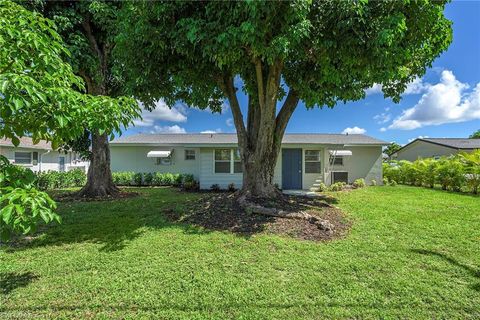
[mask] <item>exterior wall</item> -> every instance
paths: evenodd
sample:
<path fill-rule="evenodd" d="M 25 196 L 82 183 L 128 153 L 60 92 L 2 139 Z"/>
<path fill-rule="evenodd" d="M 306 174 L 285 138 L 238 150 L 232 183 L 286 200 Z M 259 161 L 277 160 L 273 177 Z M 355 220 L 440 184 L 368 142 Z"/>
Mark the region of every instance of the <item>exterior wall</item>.
<path fill-rule="evenodd" d="M 36 165 L 30 164 L 18 164 L 30 169 L 35 172 L 55 171 L 59 171 L 60 167 L 59 162 L 59 157 L 65 157 L 65 171 L 71 170 L 77 168 L 87 171 L 88 169 L 88 162 L 80 161 L 76 161 L 74 158 L 73 153 L 61 153 L 57 151 L 53 151 L 47 152 L 47 150 L 40 149 L 30 148 L 2 146 L 0 149 L 0 154 L 6 157 L 11 163 L 15 163 L 15 152 L 31 152 L 33 158 L 33 152 L 38 152 L 38 162 Z"/>
<path fill-rule="evenodd" d="M 130 146 L 120 146 L 110 145 L 111 159 L 111 170 L 114 172 L 122 171 L 145 172 L 180 173 L 184 173 L 193 174 L 197 180 L 199 178 L 200 154 L 200 148 L 194 148 L 174 147 L 170 148 L 166 147 Z M 171 165 L 157 165 L 156 158 L 148 158 L 146 154 L 150 151 L 167 151 L 172 149 L 172 161 Z M 191 150 L 195 150 L 196 160 L 185 160 L 185 149 Z"/>
<path fill-rule="evenodd" d="M 420 158 L 428 158 L 438 156 L 448 156 L 459 152 L 455 149 L 443 146 L 422 141 L 417 141 L 397 152 L 391 159 L 398 160 L 403 160 L 414 161 Z"/>
<path fill-rule="evenodd" d="M 214 173 L 214 147 L 203 148 L 165 147 L 127 146 L 111 146 L 111 167 L 113 171 L 156 172 L 191 173 L 199 180 L 201 189 L 209 189 L 213 184 L 217 184 L 222 188 L 226 188 L 232 183 L 239 189 L 242 185 L 242 173 Z M 352 152 L 352 156 L 344 156 L 344 165 L 332 167 L 328 165 L 329 157 L 329 150 L 341 149 L 329 146 L 302 144 L 303 145 L 286 146 L 282 148 L 302 148 L 302 186 L 303 190 L 314 189 L 322 182 L 330 184 L 330 170 L 348 171 L 350 184 L 356 179 L 363 177 L 368 184 L 375 179 L 378 185 L 382 184 L 382 148 L 378 146 L 344 147 Z M 305 174 L 305 150 L 319 150 L 321 157 L 321 172 L 314 174 Z M 147 158 L 147 152 L 154 150 L 173 150 L 171 165 L 156 165 L 156 158 Z M 274 172 L 273 182 L 282 186 L 282 156 L 280 152 Z M 184 160 L 184 149 L 196 149 L 196 160 Z M 217 147 L 221 148 L 233 148 L 231 147 Z"/>
<path fill-rule="evenodd" d="M 352 183 L 357 179 L 363 178 L 367 184 L 371 184 L 372 179 L 379 185 L 383 184 L 382 169 L 382 148 L 377 146 L 363 146 L 361 147 L 345 147 L 346 150 L 352 150 L 352 156 L 343 156 L 343 165 L 330 165 L 327 170 L 330 172 L 340 171 L 341 172 L 348 172 L 348 182 Z M 325 183 L 330 186 L 332 176 L 329 172 L 325 177 Z M 327 157 L 329 157 L 329 153 L 327 151 Z"/>

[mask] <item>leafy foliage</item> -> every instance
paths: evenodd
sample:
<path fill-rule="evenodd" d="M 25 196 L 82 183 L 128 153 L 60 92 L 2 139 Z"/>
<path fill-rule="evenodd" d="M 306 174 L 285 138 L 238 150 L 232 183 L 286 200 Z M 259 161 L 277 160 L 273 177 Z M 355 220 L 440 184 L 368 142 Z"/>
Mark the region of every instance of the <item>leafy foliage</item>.
<path fill-rule="evenodd" d="M 81 187 L 85 185 L 87 177 L 84 171 L 80 169 L 69 170 L 71 171 L 62 172 L 54 171 L 42 172 L 37 174 L 37 181 L 36 183 L 39 189 L 44 190 L 48 190 L 66 188 Z"/>
<path fill-rule="evenodd" d="M 480 129 L 470 135 L 469 138 L 472 139 L 480 139 Z"/>
<path fill-rule="evenodd" d="M 358 179 L 356 179 L 353 183 L 353 187 L 358 188 L 362 188 L 366 186 L 366 183 L 364 179 L 362 178 Z"/>
<path fill-rule="evenodd" d="M 31 134 L 35 142 L 44 139 L 52 141 L 54 149 L 64 141 L 75 139 L 83 134 L 85 128 L 102 132 L 121 132 L 121 126 L 128 126 L 132 119 L 139 116 L 138 107 L 133 99 L 122 97 L 115 99 L 103 96 L 96 97 L 80 93 L 84 88 L 83 81 L 73 73 L 72 68 L 63 58 L 71 56 L 55 29 L 53 22 L 10 1 L 0 1 L 0 98 L 0 136 L 11 138 L 14 145 L 19 145 L 18 137 Z"/>
<path fill-rule="evenodd" d="M 390 156 L 396 152 L 400 149 L 401 149 L 401 147 L 398 143 L 394 142 L 392 142 L 385 148 L 384 152 L 388 155 Z"/>
<path fill-rule="evenodd" d="M 181 186 L 186 184 L 192 184 L 197 182 L 192 174 L 182 174 L 162 173 L 158 172 L 152 173 L 119 172 L 113 172 L 112 177 L 115 184 L 121 186 Z"/>
<path fill-rule="evenodd" d="M 423 159 L 419 159 L 413 162 L 403 160 L 396 162 L 384 163 L 383 168 L 383 173 L 390 185 L 394 182 L 432 188 L 436 185 L 440 185 L 443 190 L 459 191 L 467 189 L 476 194 L 480 186 L 480 149 L 470 153 L 461 153 L 455 156 L 449 157 L 444 157 L 438 160 L 431 158 Z"/>
<path fill-rule="evenodd" d="M 0 234 L 1 240 L 5 241 L 9 239 L 12 234 L 19 233 L 25 234 L 33 232 L 40 221 L 47 223 L 54 221 L 60 223 L 61 219 L 54 211 L 57 208 L 55 202 L 44 192 L 38 191 L 35 187 L 36 178 L 34 173 L 30 170 L 10 164 L 7 158 L 0 156 Z"/>

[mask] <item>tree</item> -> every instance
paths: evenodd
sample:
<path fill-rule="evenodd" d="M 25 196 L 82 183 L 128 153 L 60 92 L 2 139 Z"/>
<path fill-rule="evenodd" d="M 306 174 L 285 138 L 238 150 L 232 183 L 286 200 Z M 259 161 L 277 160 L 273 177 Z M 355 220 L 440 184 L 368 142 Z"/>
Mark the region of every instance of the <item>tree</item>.
<path fill-rule="evenodd" d="M 394 142 L 392 142 L 385 148 L 384 152 L 389 156 L 390 156 L 397 152 L 398 150 L 402 148 L 398 143 Z"/>
<path fill-rule="evenodd" d="M 203 1 L 171 2 L 134 1 L 125 5 L 121 13 L 115 53 L 123 68 L 129 93 L 151 106 L 156 99 L 163 98 L 170 106 L 179 100 L 193 107 L 215 109 L 227 98 L 232 111 L 243 165 L 243 188 L 240 195 L 260 197 L 273 197 L 278 193 L 272 182 L 274 169 L 281 147 L 281 142 L 289 120 L 301 100 L 307 108 L 328 106 L 333 107 L 340 101 L 358 100 L 365 97 L 365 90 L 376 83 L 381 84 L 385 95 L 398 102 L 408 83 L 425 72 L 435 58 L 449 46 L 452 37 L 451 24 L 443 15 L 445 1 L 323 1 L 265 2 L 254 1 L 238 2 Z M 241 106 L 237 97 L 237 90 L 242 90 L 248 97 L 247 105 Z"/>
<path fill-rule="evenodd" d="M 121 4 L 120 2 L 96 1 L 61 1 L 57 2 L 45 1 L 33 1 L 33 8 L 37 10 L 55 22 L 68 50 L 72 53 L 69 62 L 73 67 L 73 71 L 85 81 L 87 94 L 116 97 L 120 94 L 121 80 L 113 69 L 114 63 L 111 54 L 114 44 L 113 38 L 116 30 L 116 16 Z M 70 148 L 89 156 L 90 162 L 87 183 L 81 191 L 80 195 L 90 197 L 100 197 L 117 194 L 118 189 L 113 182 L 110 167 L 109 135 L 107 133 L 92 129 L 84 135 L 80 141 L 68 141 L 66 148 Z M 86 147 L 90 145 L 86 141 L 91 143 L 91 152 Z"/>
<path fill-rule="evenodd" d="M 120 132 L 121 125 L 127 126 L 131 120 L 139 115 L 138 107 L 134 100 L 127 98 L 112 99 L 108 97 L 86 95 L 81 92 L 83 85 L 82 79 L 74 75 L 71 67 L 63 58 L 70 55 L 63 45 L 62 39 L 55 30 L 54 24 L 40 15 L 33 13 L 10 1 L 0 1 L 0 138 L 9 137 L 14 145 L 18 145 L 22 136 L 31 135 L 34 142 L 43 139 L 51 141 L 54 149 L 66 141 L 81 136 L 87 127 L 109 134 L 115 131 Z M 61 220 L 54 212 L 55 204 L 46 193 L 38 191 L 35 187 L 35 177 L 32 171 L 11 165 L 5 157 L 0 156 L 0 235 L 3 240 L 8 238 L 13 233 L 27 233 L 33 231 L 37 223 L 41 220 L 47 223 Z"/>
<path fill-rule="evenodd" d="M 470 135 L 469 138 L 472 139 L 480 139 L 480 129 Z"/>

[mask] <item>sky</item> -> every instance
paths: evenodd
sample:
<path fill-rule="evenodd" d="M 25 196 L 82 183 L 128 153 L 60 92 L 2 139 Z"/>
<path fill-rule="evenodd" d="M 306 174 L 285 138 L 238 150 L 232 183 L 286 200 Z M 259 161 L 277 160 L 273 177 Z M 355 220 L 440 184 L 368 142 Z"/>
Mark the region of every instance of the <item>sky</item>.
<path fill-rule="evenodd" d="M 325 108 L 306 109 L 303 103 L 299 104 L 287 127 L 287 133 L 363 133 L 390 142 L 405 144 L 418 137 L 467 137 L 480 128 L 480 1 L 454 1 L 446 5 L 445 15 L 453 22 L 453 41 L 448 50 L 435 60 L 432 66 L 422 78 L 417 79 L 409 85 L 399 104 L 383 97 L 380 86 L 375 86 L 366 91 L 366 98 L 359 101 L 337 104 L 333 109 Z M 128 128 L 124 134 L 128 135 L 138 133 L 235 133 L 231 111 L 226 103 L 221 114 L 213 114 L 209 111 L 202 111 L 179 104 L 170 109 L 160 100 L 153 112 L 144 111 L 142 115 L 143 119 L 135 121 L 135 125 Z M 246 96 L 239 95 L 240 104 L 246 105 Z"/>

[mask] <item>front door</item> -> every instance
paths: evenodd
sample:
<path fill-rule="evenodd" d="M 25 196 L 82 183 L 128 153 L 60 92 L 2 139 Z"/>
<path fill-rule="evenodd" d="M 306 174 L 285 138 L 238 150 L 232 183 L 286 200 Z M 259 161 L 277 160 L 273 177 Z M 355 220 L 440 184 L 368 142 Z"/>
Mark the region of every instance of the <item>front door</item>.
<path fill-rule="evenodd" d="M 302 189 L 302 149 L 282 149 L 282 190 L 289 190 Z"/>
<path fill-rule="evenodd" d="M 60 158 L 59 156 L 59 170 L 60 172 L 64 172 L 65 170 L 65 157 L 61 156 Z"/>

